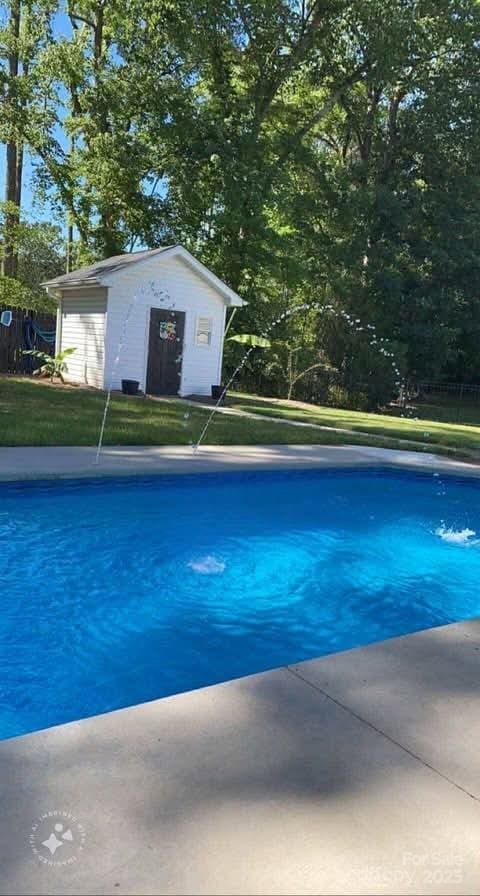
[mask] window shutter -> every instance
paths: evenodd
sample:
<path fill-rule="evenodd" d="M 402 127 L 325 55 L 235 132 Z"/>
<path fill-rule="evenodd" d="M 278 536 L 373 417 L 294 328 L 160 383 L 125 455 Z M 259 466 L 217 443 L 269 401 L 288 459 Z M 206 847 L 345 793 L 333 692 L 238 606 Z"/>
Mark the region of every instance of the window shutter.
<path fill-rule="evenodd" d="M 197 320 L 196 337 L 196 344 L 208 346 L 211 344 L 212 328 L 212 318 L 200 316 Z"/>

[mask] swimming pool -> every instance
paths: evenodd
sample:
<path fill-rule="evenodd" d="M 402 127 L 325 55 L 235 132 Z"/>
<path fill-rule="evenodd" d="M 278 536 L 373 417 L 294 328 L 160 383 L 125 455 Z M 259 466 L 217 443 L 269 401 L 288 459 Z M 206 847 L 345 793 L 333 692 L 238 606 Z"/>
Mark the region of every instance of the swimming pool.
<path fill-rule="evenodd" d="M 115 480 L 0 485 L 0 578 L 3 598 L 0 620 L 0 737 L 6 737 L 432 626 L 480 614 L 480 481 L 379 470 L 362 470 L 239 473 Z"/>

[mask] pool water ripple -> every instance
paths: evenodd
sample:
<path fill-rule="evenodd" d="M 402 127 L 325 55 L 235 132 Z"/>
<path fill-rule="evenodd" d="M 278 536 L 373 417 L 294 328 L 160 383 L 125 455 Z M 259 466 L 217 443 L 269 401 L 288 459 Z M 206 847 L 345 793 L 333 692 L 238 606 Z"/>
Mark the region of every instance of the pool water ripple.
<path fill-rule="evenodd" d="M 479 614 L 480 547 L 468 533 L 480 533 L 480 482 L 389 471 L 346 470 L 203 475 L 190 477 L 0 486 L 0 580 L 2 584 L 2 612 L 0 616 L 0 736 L 6 737 L 416 630 Z"/>

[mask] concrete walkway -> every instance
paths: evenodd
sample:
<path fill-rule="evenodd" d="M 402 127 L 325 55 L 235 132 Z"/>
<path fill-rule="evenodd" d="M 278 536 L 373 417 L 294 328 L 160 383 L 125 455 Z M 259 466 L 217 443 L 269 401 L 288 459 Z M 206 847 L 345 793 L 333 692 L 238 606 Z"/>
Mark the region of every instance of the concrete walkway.
<path fill-rule="evenodd" d="M 356 894 L 480 894 L 480 621 L 444 627 L 116 712 L 1 743 L 0 890 L 5 894 Z M 63 833 L 72 835 L 51 855 L 48 845 Z"/>
<path fill-rule="evenodd" d="M 410 438 L 401 438 L 394 435 L 383 435 L 379 433 L 371 433 L 367 431 L 357 430 L 344 427 L 337 427 L 314 422 L 302 421 L 280 416 L 274 416 L 232 407 L 219 405 L 215 407 L 215 413 L 231 416 L 241 417 L 256 421 L 260 420 L 266 423 L 273 423 L 296 427 L 323 431 L 353 437 L 353 441 L 360 436 L 366 438 L 370 436 L 380 443 L 389 444 L 395 443 L 396 447 L 405 450 L 427 450 L 431 447 L 430 443 Z M 212 403 L 207 404 L 199 400 L 193 400 L 182 398 L 179 401 L 192 407 L 199 407 L 207 411 L 213 411 Z M 455 449 L 451 449 L 452 457 L 456 454 Z M 302 403 L 298 401 L 297 406 L 302 407 Z"/>
<path fill-rule="evenodd" d="M 471 476 L 480 475 L 480 466 L 431 454 L 364 446 L 269 445 L 248 446 L 203 446 L 195 455 L 191 448 L 183 446 L 150 447 L 134 446 L 104 447 L 98 467 L 95 463 L 96 448 L 92 447 L 22 447 L 0 448 L 0 480 L 29 479 L 33 478 L 80 477 L 187 473 L 221 471 L 241 469 L 275 469 L 354 466 L 395 466 L 458 473 Z"/>

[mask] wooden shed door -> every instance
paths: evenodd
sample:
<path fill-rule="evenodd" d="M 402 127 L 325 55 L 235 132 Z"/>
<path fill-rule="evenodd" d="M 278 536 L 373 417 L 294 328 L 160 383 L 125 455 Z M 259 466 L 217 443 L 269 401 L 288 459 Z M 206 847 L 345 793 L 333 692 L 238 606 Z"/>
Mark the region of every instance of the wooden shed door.
<path fill-rule="evenodd" d="M 150 323 L 146 389 L 147 393 L 155 395 L 177 394 L 180 386 L 185 318 L 184 312 L 162 310 L 152 308 L 150 314 Z"/>

